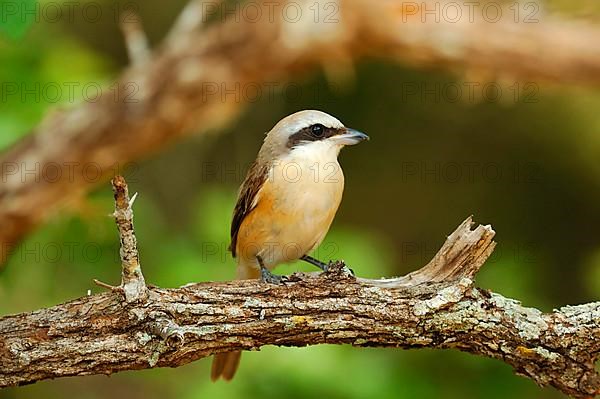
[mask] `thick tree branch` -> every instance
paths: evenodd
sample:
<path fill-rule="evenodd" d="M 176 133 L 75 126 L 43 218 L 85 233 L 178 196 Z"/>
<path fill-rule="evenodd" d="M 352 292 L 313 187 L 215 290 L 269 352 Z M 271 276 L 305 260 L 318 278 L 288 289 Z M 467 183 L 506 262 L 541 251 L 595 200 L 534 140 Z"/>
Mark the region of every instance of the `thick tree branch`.
<path fill-rule="evenodd" d="M 589 40 L 600 36 L 600 28 L 581 22 L 567 21 L 539 11 L 532 16 L 523 9 L 517 17 L 514 9 L 502 9 L 500 21 L 490 20 L 481 8 L 461 10 L 461 16 L 457 21 L 447 6 L 459 4 L 450 0 L 423 2 L 348 0 L 320 3 L 322 9 L 315 16 L 314 1 L 294 1 L 291 8 L 303 6 L 300 20 L 290 17 L 283 11 L 289 4 L 284 0 L 252 3 L 264 6 L 259 20 L 236 16 L 221 23 L 218 16 L 212 23 L 205 23 L 211 16 L 201 1 L 192 1 L 162 45 L 150 55 L 146 55 L 142 31 L 138 25 L 124 27 L 133 64 L 118 77 L 118 90 L 105 90 L 99 99 L 73 108 L 50 113 L 32 133 L 0 157 L 2 180 L 0 187 L 0 262 L 7 257 L 9 249 L 57 208 L 122 169 L 128 162 L 137 160 L 192 131 L 205 132 L 233 121 L 249 99 L 241 94 L 251 85 L 261 87 L 264 94 L 274 87 L 282 87 L 294 77 L 324 67 L 327 72 L 351 70 L 353 63 L 366 56 L 382 57 L 417 66 L 463 71 L 469 82 L 486 75 L 488 80 L 539 81 L 598 85 L 600 81 L 600 40 Z M 101 176 L 89 178 L 89 170 Z M 62 173 L 55 178 L 57 165 Z"/>
<path fill-rule="evenodd" d="M 540 385 L 551 385 L 573 397 L 584 398 L 600 393 L 600 377 L 594 368 L 600 349 L 600 302 L 565 307 L 548 314 L 522 306 L 517 301 L 474 287 L 472 279 L 494 249 L 493 232 L 490 226 L 477 226 L 473 231 L 470 217 L 453 232 L 431 262 L 420 270 L 401 278 L 384 280 L 356 279 L 341 261 L 325 274 L 295 274 L 286 285 L 277 286 L 253 280 L 217 283 L 192 284 L 176 289 L 146 288 L 142 279 L 136 279 L 145 294 L 133 300 L 116 291 L 84 297 L 47 309 L 0 318 L 0 387 L 24 384 L 57 377 L 108 373 L 154 367 L 175 367 L 216 353 L 242 349 L 254 350 L 266 345 L 302 346 L 326 343 L 402 348 L 452 348 L 501 360 L 511 365 L 518 374 L 528 377 Z M 113 181 L 117 211 L 131 212 L 125 182 L 119 177 Z M 122 247 L 122 259 L 131 259 L 123 250 L 133 245 L 125 239 L 132 230 L 117 217 Z M 123 262 L 124 273 L 134 262 Z M 127 286 L 128 277 L 124 274 L 123 285 Z"/>

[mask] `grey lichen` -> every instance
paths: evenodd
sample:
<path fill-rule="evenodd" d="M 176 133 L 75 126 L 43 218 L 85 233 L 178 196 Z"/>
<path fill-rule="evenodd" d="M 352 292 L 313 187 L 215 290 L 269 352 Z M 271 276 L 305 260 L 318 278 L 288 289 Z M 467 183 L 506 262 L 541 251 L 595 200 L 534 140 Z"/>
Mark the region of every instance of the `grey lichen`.
<path fill-rule="evenodd" d="M 459 302 L 464 296 L 466 291 L 472 284 L 472 280 L 468 278 L 462 278 L 460 281 L 439 291 L 433 298 L 420 301 L 414 306 L 413 313 L 417 316 L 423 316 L 430 312 L 434 312 L 447 306 Z"/>
<path fill-rule="evenodd" d="M 152 336 L 149 334 L 145 332 L 137 332 L 136 335 L 137 342 L 141 345 L 145 345 L 152 340 Z"/>

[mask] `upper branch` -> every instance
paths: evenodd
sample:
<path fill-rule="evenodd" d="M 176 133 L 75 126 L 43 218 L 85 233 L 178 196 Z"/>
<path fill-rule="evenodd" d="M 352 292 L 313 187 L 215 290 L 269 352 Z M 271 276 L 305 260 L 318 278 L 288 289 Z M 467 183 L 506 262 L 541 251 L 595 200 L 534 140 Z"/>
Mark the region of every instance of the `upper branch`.
<path fill-rule="evenodd" d="M 427 10 L 458 4 L 452 0 L 421 2 L 339 0 L 334 15 L 314 19 L 311 2 L 294 2 L 294 6 L 306 6 L 300 21 L 286 19 L 283 10 L 288 1 L 256 3 L 265 6 L 259 21 L 236 18 L 206 24 L 206 9 L 199 0 L 194 0 L 187 6 L 165 42 L 151 54 L 147 54 L 144 32 L 138 23 L 123 26 L 132 63 L 117 80 L 116 90 L 106 91 L 93 103 L 83 103 L 71 109 L 51 112 L 27 137 L 0 156 L 2 183 L 0 187 L 0 236 L 0 263 L 8 256 L 6 252 L 60 205 L 89 190 L 98 179 L 86 179 L 85 168 L 91 164 L 107 178 L 129 162 L 137 160 L 193 131 L 205 132 L 231 122 L 246 104 L 247 96 L 223 96 L 221 90 L 273 82 L 283 83 L 303 73 L 324 67 L 326 71 L 347 71 L 358 60 L 366 56 L 381 57 L 421 67 L 436 67 L 471 75 L 502 79 L 544 81 L 598 85 L 600 81 L 600 41 L 589 38 L 600 37 L 600 28 L 581 22 L 568 21 L 540 12 L 536 23 L 515 22 L 508 10 L 504 10 L 504 18 L 496 22 L 485 21 L 478 12 L 473 19 L 466 9 L 459 21 L 428 15 Z M 50 183 L 44 175 L 47 165 L 63 165 L 70 170 Z"/>

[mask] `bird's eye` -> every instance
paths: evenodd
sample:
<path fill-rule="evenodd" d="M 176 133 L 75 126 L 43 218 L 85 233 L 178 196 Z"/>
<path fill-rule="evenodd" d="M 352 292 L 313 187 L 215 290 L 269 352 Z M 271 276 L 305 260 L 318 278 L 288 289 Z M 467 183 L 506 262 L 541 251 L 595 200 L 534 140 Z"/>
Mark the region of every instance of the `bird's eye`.
<path fill-rule="evenodd" d="M 321 137 L 324 133 L 325 132 L 325 128 L 323 125 L 319 124 L 316 124 L 311 126 L 311 131 L 313 135 L 317 137 Z"/>

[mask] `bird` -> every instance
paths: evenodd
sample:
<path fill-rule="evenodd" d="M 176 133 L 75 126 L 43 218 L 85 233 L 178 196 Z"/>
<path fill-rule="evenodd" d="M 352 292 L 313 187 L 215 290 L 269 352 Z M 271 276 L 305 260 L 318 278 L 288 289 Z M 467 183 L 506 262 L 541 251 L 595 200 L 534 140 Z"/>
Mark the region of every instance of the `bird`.
<path fill-rule="evenodd" d="M 236 280 L 259 279 L 266 283 L 281 284 L 285 277 L 270 272 L 279 264 L 302 260 L 327 271 L 327 264 L 309 255 L 323 240 L 331 225 L 341 201 L 344 187 L 344 176 L 337 158 L 342 147 L 357 144 L 370 138 L 365 133 L 347 127 L 335 117 L 319 110 L 303 110 L 283 118 L 267 133 L 256 159 L 251 165 L 239 190 L 231 225 L 231 243 L 229 249 L 237 261 Z M 241 351 L 215 354 L 210 374 L 213 382 L 221 378 L 227 381 L 232 379 L 239 365 Z"/>

